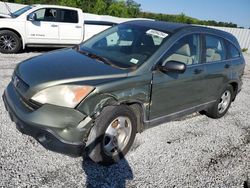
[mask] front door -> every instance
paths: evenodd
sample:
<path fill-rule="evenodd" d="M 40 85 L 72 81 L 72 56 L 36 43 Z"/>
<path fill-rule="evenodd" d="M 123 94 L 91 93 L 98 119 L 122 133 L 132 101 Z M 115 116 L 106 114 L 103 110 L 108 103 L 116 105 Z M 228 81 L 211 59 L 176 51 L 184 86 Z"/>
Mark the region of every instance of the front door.
<path fill-rule="evenodd" d="M 56 22 L 57 13 L 57 9 L 49 8 L 42 8 L 44 9 L 35 10 L 37 11 L 33 12 L 34 16 L 34 21 L 31 21 L 27 20 L 26 23 L 27 43 L 32 44 L 58 44 L 59 42 L 59 31 L 58 22 Z"/>
<path fill-rule="evenodd" d="M 204 94 L 204 87 L 205 79 L 204 64 L 201 64 L 200 59 L 200 45 L 200 37 L 197 33 L 185 36 L 180 39 L 172 46 L 163 59 L 163 64 L 167 63 L 170 61 L 175 61 L 185 63 L 187 67 L 185 72 L 183 73 L 172 72 L 164 73 L 158 70 L 153 73 L 152 92 L 151 102 L 150 109 L 150 120 L 152 120 L 164 116 L 176 113 L 190 108 L 194 108 L 202 104 L 202 98 Z"/>

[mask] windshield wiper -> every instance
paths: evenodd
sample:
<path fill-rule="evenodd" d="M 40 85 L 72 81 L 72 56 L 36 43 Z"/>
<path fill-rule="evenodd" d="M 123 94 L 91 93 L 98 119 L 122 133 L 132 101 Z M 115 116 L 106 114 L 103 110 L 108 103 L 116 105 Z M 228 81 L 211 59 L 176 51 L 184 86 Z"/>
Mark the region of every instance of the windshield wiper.
<path fill-rule="evenodd" d="M 100 61 L 109 65 L 113 65 L 114 64 L 107 59 L 103 57 L 97 55 L 86 50 L 84 50 L 80 49 L 80 47 L 78 44 L 76 47 L 76 50 L 80 53 L 85 55 L 93 59 L 97 59 L 95 60 Z"/>
<path fill-rule="evenodd" d="M 72 48 L 74 49 L 80 53 L 86 56 L 96 60 L 100 62 L 102 62 L 116 68 L 121 69 L 128 69 L 124 67 L 122 67 L 114 63 L 108 59 L 106 58 L 93 53 L 87 50 L 80 48 L 80 45 L 77 45 Z"/>
<path fill-rule="evenodd" d="M 97 59 L 95 60 L 100 61 L 110 65 L 112 65 L 112 64 L 109 60 L 105 58 L 89 52 L 88 51 L 84 51 L 80 50 L 79 52 L 84 54 L 93 59 Z"/>

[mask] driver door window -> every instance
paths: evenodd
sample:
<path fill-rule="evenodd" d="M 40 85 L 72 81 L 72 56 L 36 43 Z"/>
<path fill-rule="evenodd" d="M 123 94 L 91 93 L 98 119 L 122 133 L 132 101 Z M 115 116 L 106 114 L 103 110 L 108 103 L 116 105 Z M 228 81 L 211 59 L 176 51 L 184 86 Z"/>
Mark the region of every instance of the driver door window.
<path fill-rule="evenodd" d="M 34 11 L 35 17 L 35 21 L 51 21 L 55 22 L 57 17 L 57 10 L 52 8 L 47 8 L 45 9 L 40 9 L 35 12 Z"/>
<path fill-rule="evenodd" d="M 166 60 L 163 62 L 167 63 L 169 61 L 175 61 L 183 63 L 187 65 L 190 65 L 199 63 L 200 55 L 200 48 L 199 35 L 197 34 L 191 34 L 193 35 L 188 35 L 184 37 L 179 40 L 172 46 L 168 52 L 168 54 Z"/>

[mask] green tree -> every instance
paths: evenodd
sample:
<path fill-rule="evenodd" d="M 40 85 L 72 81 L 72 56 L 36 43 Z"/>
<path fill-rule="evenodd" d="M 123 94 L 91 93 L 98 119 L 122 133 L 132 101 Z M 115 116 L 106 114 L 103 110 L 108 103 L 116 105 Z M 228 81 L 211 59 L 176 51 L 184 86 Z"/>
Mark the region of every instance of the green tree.
<path fill-rule="evenodd" d="M 106 13 L 107 3 L 106 5 L 105 1 L 101 0 L 97 0 L 97 1 L 94 7 L 94 12 L 97 14 L 105 14 Z"/>
<path fill-rule="evenodd" d="M 130 17 L 137 17 L 139 15 L 140 11 L 140 7 L 141 5 L 137 3 L 133 0 L 127 0 L 126 2 L 126 6 L 128 10 L 128 13 Z"/>
<path fill-rule="evenodd" d="M 65 6 L 76 7 L 80 7 L 82 2 L 81 0 L 56 0 L 57 2 L 57 4 Z"/>
<path fill-rule="evenodd" d="M 82 0 L 81 6 L 78 8 L 80 8 L 84 11 L 83 12 L 91 13 L 95 13 L 95 12 L 94 8 L 97 1 L 98 0 Z"/>
<path fill-rule="evenodd" d="M 107 13 L 110 15 L 120 17 L 127 17 L 129 16 L 127 7 L 126 6 L 125 2 L 121 1 L 117 2 L 115 2 L 111 4 L 108 8 Z"/>

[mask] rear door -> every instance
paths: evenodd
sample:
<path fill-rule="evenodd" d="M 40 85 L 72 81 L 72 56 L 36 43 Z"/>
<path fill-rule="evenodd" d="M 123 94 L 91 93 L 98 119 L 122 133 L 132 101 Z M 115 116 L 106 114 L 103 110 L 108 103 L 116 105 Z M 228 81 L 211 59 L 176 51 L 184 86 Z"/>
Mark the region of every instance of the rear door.
<path fill-rule="evenodd" d="M 26 27 L 27 39 L 29 44 L 55 44 L 59 43 L 59 29 L 58 25 L 56 21 L 57 13 L 57 9 L 53 8 L 43 8 L 35 11 L 30 14 L 34 13 L 35 15 L 35 20 L 33 21 L 26 20 Z"/>
<path fill-rule="evenodd" d="M 175 72 L 164 73 L 158 70 L 153 73 L 152 92 L 150 111 L 150 120 L 160 117 L 164 116 L 178 112 L 201 105 L 202 98 L 204 94 L 204 81 L 205 77 L 204 68 L 204 64 L 201 63 L 201 49 L 200 34 L 189 34 L 179 39 L 168 51 L 162 61 L 164 65 L 170 61 L 176 61 L 181 62 L 186 64 L 187 68 L 184 73 L 173 73 Z"/>
<path fill-rule="evenodd" d="M 204 101 L 207 100 L 205 101 L 217 100 L 219 95 L 220 95 L 226 84 L 231 76 L 231 61 L 227 59 L 226 54 L 226 48 L 224 39 L 212 34 L 205 34 L 203 35 L 204 47 L 204 52 L 205 58 L 204 56 L 206 75 L 206 97 L 204 97 Z"/>
<path fill-rule="evenodd" d="M 65 9 L 58 9 L 59 13 L 58 19 L 59 23 L 58 22 L 59 27 L 59 31 L 60 43 L 63 44 L 76 44 L 80 43 L 83 39 L 83 27 L 82 18 L 79 17 L 79 15 L 81 15 L 77 10 Z"/>

